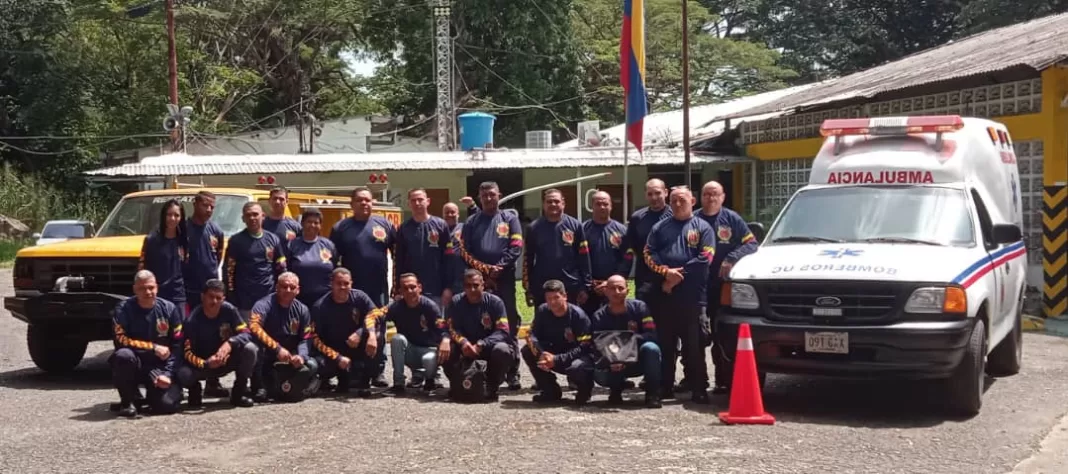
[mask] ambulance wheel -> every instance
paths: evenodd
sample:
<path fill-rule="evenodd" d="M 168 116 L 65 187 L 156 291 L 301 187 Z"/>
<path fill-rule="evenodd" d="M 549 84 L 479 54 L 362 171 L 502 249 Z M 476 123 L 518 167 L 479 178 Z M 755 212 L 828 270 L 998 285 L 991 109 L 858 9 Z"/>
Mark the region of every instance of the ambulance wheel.
<path fill-rule="evenodd" d="M 948 410 L 953 414 L 968 417 L 977 415 L 981 409 L 982 399 L 985 383 L 985 364 L 987 344 L 985 325 L 982 320 L 977 319 L 972 331 L 965 354 L 954 373 L 946 382 L 946 402 Z"/>
<path fill-rule="evenodd" d="M 37 325 L 30 325 L 27 330 L 27 344 L 31 359 L 37 367 L 49 373 L 64 373 L 72 371 L 81 361 L 87 349 L 88 341 L 67 338 L 53 332 L 49 332 L 48 328 Z"/>
<path fill-rule="evenodd" d="M 994 348 L 988 357 L 986 370 L 989 375 L 996 377 L 1012 376 L 1019 372 L 1022 364 L 1022 301 L 1017 312 L 1012 331 Z"/>

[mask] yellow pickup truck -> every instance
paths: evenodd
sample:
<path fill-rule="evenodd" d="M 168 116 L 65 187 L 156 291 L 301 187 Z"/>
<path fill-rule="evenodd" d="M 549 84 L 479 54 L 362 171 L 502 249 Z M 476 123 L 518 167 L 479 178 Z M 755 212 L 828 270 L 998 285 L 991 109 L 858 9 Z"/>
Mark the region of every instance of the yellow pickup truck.
<path fill-rule="evenodd" d="M 213 219 L 228 237 L 244 228 L 241 216 L 242 205 L 250 201 L 262 202 L 267 209 L 269 189 L 190 187 L 138 192 L 126 195 L 108 215 L 95 237 L 27 248 L 17 252 L 13 273 L 15 296 L 4 298 L 4 307 L 16 318 L 28 323 L 27 342 L 31 358 L 38 367 L 48 372 L 64 372 L 74 369 L 83 358 L 89 342 L 112 339 L 112 313 L 117 303 L 132 294 L 132 283 L 144 237 L 158 222 L 160 205 L 176 197 L 186 208 L 186 215 L 192 215 L 192 199 L 200 190 L 209 190 L 217 196 Z M 305 207 L 317 207 L 324 213 L 323 231 L 325 236 L 335 222 L 351 215 L 348 198 L 291 192 L 286 214 L 298 219 Z M 401 221 L 401 208 L 376 202 L 373 212 L 387 218 L 397 227 Z"/>

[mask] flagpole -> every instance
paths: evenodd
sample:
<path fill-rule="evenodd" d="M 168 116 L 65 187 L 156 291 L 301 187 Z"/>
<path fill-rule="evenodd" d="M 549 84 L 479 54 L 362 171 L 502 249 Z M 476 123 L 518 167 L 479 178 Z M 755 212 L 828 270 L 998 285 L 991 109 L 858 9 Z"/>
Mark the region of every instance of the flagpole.
<path fill-rule="evenodd" d="M 691 161 L 690 145 L 689 108 L 690 103 L 689 96 L 689 75 L 688 28 L 688 0 L 682 0 L 682 73 L 683 113 L 683 138 L 684 164 L 685 182 L 686 186 L 692 189 L 690 165 Z"/>
<path fill-rule="evenodd" d="M 624 224 L 627 224 L 630 216 L 628 204 L 629 200 L 629 190 L 628 183 L 629 185 L 628 166 L 628 149 L 629 151 L 628 141 L 624 137 L 623 146 L 624 144 L 623 165 L 623 205 L 622 220 Z"/>

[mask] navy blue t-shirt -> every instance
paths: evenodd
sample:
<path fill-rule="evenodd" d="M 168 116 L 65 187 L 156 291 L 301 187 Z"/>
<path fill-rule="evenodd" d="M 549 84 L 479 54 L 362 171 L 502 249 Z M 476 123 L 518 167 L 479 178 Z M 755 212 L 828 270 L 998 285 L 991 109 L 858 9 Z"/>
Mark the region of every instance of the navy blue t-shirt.
<path fill-rule="evenodd" d="M 591 287 L 589 249 L 584 230 L 580 221 L 564 213 L 558 222 L 551 222 L 543 217 L 534 221 L 528 230 L 525 240 L 526 250 L 524 257 L 524 274 L 527 291 L 540 291 L 541 285 L 549 280 L 556 279 L 562 281 L 569 292 L 585 291 Z"/>
<path fill-rule="evenodd" d="M 567 310 L 562 316 L 558 316 L 552 312 L 548 304 L 542 304 L 536 310 L 527 338 L 528 347 L 537 355 L 542 351 L 546 351 L 554 355 L 554 364 L 560 364 L 565 366 L 575 359 L 592 352 L 591 322 L 583 310 L 576 305 L 568 303 Z"/>
<path fill-rule="evenodd" d="M 378 305 L 384 304 L 389 295 L 388 274 L 388 252 L 395 246 L 396 233 L 392 224 L 386 218 L 372 214 L 365 222 L 352 218 L 347 218 L 335 224 L 331 232 L 330 239 L 334 244 L 340 256 L 340 265 L 351 271 L 353 280 L 353 287 L 366 293 Z"/>
<path fill-rule="evenodd" d="M 414 273 L 418 278 L 425 294 L 439 296 L 448 284 L 448 266 L 446 252 L 451 236 L 446 222 L 439 217 L 430 216 L 425 222 L 418 222 L 413 217 L 404 222 L 398 230 L 396 250 L 396 266 L 394 270 L 395 282 L 403 273 Z"/>
<path fill-rule="evenodd" d="M 181 306 L 186 300 L 186 292 L 183 279 L 182 268 L 187 256 L 186 250 L 180 244 L 178 238 L 168 238 L 153 230 L 144 240 L 140 257 L 139 269 L 149 270 L 155 275 L 158 287 L 158 296 Z"/>
<path fill-rule="evenodd" d="M 647 264 L 641 256 L 653 226 L 663 220 L 672 217 L 672 211 L 666 206 L 659 211 L 652 210 L 648 207 L 641 208 L 634 212 L 630 218 L 627 229 L 627 241 L 631 247 L 632 252 L 636 257 L 634 276 L 635 283 L 638 287 L 644 283 L 654 281 L 656 274 L 650 270 Z"/>
<path fill-rule="evenodd" d="M 362 339 L 367 336 L 368 328 L 374 329 L 376 319 L 380 313 L 376 305 L 366 293 L 356 289 L 351 289 L 344 303 L 337 303 L 333 298 L 332 294 L 328 293 L 315 302 L 312 308 L 312 316 L 315 347 L 319 353 L 335 361 L 339 357 L 338 350 L 349 350 L 346 341 L 354 332 Z"/>
<path fill-rule="evenodd" d="M 203 225 L 197 225 L 191 217 L 186 223 L 187 235 L 187 252 L 185 264 L 183 268 L 183 279 L 188 301 L 197 301 L 193 299 L 202 292 L 205 282 L 210 279 L 218 278 L 220 264 L 223 260 L 224 234 L 220 227 L 214 222 L 210 220 Z"/>
<path fill-rule="evenodd" d="M 171 352 L 170 357 L 162 361 L 154 356 L 142 358 L 142 361 L 151 361 L 156 366 L 149 369 L 153 376 L 163 375 L 170 377 L 174 372 L 182 346 L 183 337 L 183 317 L 177 306 L 163 298 L 157 298 L 151 308 L 145 309 L 138 304 L 136 297 L 130 297 L 117 304 L 113 317 L 113 325 L 116 348 L 128 348 L 139 354 L 151 352 L 156 344 L 168 346 Z"/>
<path fill-rule="evenodd" d="M 758 244 L 744 219 L 733 210 L 723 207 L 719 213 L 710 216 L 703 213 L 696 214 L 711 226 L 716 236 L 716 248 L 715 255 L 710 267 L 710 277 L 713 281 L 718 279 L 720 268 L 725 260 L 734 264 L 741 258 L 756 251 Z"/>
<path fill-rule="evenodd" d="M 231 342 L 232 350 L 236 350 L 252 339 L 248 326 L 241 318 L 238 309 L 230 303 L 224 302 L 215 318 L 209 318 L 204 312 L 202 306 L 197 306 L 192 312 L 184 325 L 183 332 L 185 336 L 184 347 L 185 362 L 196 368 L 205 368 L 205 359 L 209 358 L 217 352 L 224 342 Z"/>
<path fill-rule="evenodd" d="M 287 261 L 287 269 L 298 276 L 300 284 L 300 293 L 297 297 L 308 306 L 312 305 L 321 297 L 330 291 L 330 282 L 331 274 L 335 268 L 338 260 L 338 253 L 333 243 L 327 239 L 318 236 L 315 241 L 309 242 L 301 238 L 293 240 L 288 243 Z"/>
<path fill-rule="evenodd" d="M 626 239 L 627 230 L 625 226 L 618 221 L 610 220 L 604 224 L 598 224 L 591 219 L 583 222 L 583 228 L 588 242 L 591 265 L 591 275 L 593 280 L 602 281 L 614 275 L 620 275 L 625 278 L 629 277 L 630 270 L 633 263 L 633 253 Z"/>
<path fill-rule="evenodd" d="M 383 322 L 393 321 L 398 334 L 403 335 L 410 344 L 423 347 L 436 347 L 447 336 L 445 322 L 438 305 L 426 296 L 420 296 L 420 300 L 415 307 L 410 307 L 404 299 L 394 301 L 386 308 Z"/>
<path fill-rule="evenodd" d="M 647 305 L 643 301 L 635 299 L 626 299 L 623 313 L 614 313 L 608 304 L 597 310 L 592 318 L 592 331 L 595 333 L 603 331 L 630 331 L 640 335 L 644 342 L 656 341 L 656 326 Z"/>
<path fill-rule="evenodd" d="M 519 219 L 513 213 L 499 211 L 491 215 L 482 210 L 468 218 L 461 231 L 461 253 L 468 267 L 484 272 L 483 268 L 477 268 L 476 265 L 497 265 L 503 268 L 500 277 L 502 281 L 514 281 L 514 273 L 515 265 L 523 250 L 523 230 Z"/>
<path fill-rule="evenodd" d="M 655 225 L 648 239 L 644 259 L 654 274 L 659 276 L 657 281 L 661 281 L 669 268 L 682 268 L 684 279 L 671 291 L 672 300 L 692 301 L 699 305 L 705 305 L 707 300 L 708 269 L 715 252 L 715 243 L 713 229 L 702 219 L 695 217 L 683 220 L 672 218 L 664 220 Z"/>
<path fill-rule="evenodd" d="M 278 352 L 280 348 L 284 348 L 292 354 L 306 359 L 309 354 L 309 342 L 313 335 L 311 324 L 310 312 L 306 306 L 298 300 L 293 300 L 289 307 L 284 307 L 278 302 L 276 293 L 271 293 L 254 304 L 250 316 L 250 330 L 262 346 L 273 352 Z"/>
<path fill-rule="evenodd" d="M 249 310 L 258 301 L 274 291 L 276 277 L 286 270 L 286 261 L 280 241 L 274 233 L 262 232 L 258 236 L 254 236 L 246 229 L 231 237 L 226 250 L 224 273 L 224 280 L 227 286 L 227 300 L 242 310 Z"/>
<path fill-rule="evenodd" d="M 473 304 L 468 300 L 465 293 L 455 295 L 446 313 L 446 324 L 449 330 L 450 338 L 459 345 L 466 341 L 475 344 L 481 344 L 485 347 L 490 347 L 499 342 L 507 343 L 515 340 L 510 336 L 507 314 L 503 300 L 494 294 L 483 292 L 482 297 Z"/>
<path fill-rule="evenodd" d="M 467 267 L 463 259 L 458 250 L 459 246 L 458 242 L 463 228 L 463 223 L 457 223 L 450 231 L 450 236 L 445 250 L 446 266 L 446 284 L 452 290 L 454 294 L 458 294 L 463 291 L 463 275 Z"/>

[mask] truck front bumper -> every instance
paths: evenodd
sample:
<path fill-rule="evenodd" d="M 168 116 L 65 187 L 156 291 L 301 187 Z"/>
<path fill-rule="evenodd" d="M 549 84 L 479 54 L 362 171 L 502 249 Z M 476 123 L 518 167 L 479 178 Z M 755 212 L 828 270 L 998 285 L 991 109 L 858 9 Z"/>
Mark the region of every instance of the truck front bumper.
<path fill-rule="evenodd" d="M 917 321 L 901 322 L 878 326 L 841 326 L 794 324 L 771 321 L 759 316 L 744 316 L 726 312 L 719 315 L 716 322 L 716 331 L 728 359 L 733 364 L 739 328 L 743 322 L 750 325 L 758 370 L 773 373 L 821 375 L 867 378 L 895 378 L 924 379 L 949 377 L 963 359 L 974 322 L 974 318 L 963 318 L 941 321 Z M 848 354 L 809 353 L 805 349 L 805 332 L 848 333 Z"/>
<path fill-rule="evenodd" d="M 73 332 L 80 333 L 93 340 L 106 340 L 112 338 L 112 314 L 116 305 L 127 297 L 107 293 L 85 292 L 70 292 L 66 293 L 50 292 L 18 291 L 15 297 L 4 297 L 4 308 L 11 313 L 13 317 L 29 324 L 64 327 Z"/>

